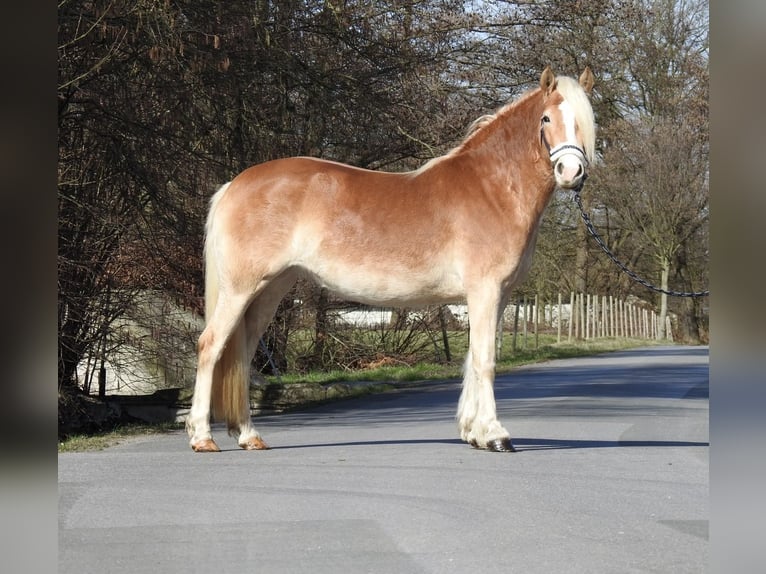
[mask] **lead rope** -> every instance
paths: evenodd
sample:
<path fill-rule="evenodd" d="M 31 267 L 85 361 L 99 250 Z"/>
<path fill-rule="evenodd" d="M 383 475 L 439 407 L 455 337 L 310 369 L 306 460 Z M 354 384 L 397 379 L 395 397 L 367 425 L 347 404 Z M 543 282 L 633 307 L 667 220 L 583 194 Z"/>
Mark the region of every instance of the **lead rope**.
<path fill-rule="evenodd" d="M 709 295 L 709 290 L 698 292 L 683 292 L 663 289 L 652 284 L 640 277 L 619 260 L 616 257 L 607 246 L 594 227 L 588 215 L 584 210 L 580 193 L 583 187 L 587 175 L 585 175 L 577 187 L 573 189 L 573 198 L 580 210 L 581 215 L 586 227 L 597 243 L 612 261 L 624 272 L 635 281 L 656 292 L 678 297 L 701 297 Z"/>

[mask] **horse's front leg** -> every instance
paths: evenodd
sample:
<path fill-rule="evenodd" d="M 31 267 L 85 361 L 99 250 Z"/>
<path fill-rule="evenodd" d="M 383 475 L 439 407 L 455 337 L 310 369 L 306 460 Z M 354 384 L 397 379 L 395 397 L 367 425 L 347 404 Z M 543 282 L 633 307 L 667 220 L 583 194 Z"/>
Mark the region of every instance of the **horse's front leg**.
<path fill-rule="evenodd" d="M 485 294 L 468 297 L 468 305 L 470 329 L 469 339 L 469 349 L 464 368 L 463 387 L 459 402 L 457 417 L 462 440 L 477 448 L 500 452 L 514 452 L 509 432 L 498 422 L 494 392 L 495 362 L 495 341 L 497 321 L 502 310 L 500 296 L 492 297 Z"/>

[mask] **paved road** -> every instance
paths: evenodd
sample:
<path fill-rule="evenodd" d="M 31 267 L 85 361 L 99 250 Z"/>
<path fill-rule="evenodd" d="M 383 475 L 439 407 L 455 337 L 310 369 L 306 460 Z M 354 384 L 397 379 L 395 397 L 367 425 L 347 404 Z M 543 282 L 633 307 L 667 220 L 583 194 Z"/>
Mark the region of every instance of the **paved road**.
<path fill-rule="evenodd" d="M 708 348 L 699 347 L 655 347 L 521 368 L 497 380 L 496 393 L 500 418 L 511 432 L 519 452 L 506 455 L 475 450 L 457 440 L 454 417 L 460 384 L 446 383 L 413 390 L 349 400 L 301 412 L 257 418 L 257 425 L 273 449 L 265 452 L 244 452 L 218 427 L 213 434 L 224 452 L 213 454 L 194 454 L 182 433 L 136 439 L 101 452 L 59 454 L 59 572 L 64 573 L 309 573 L 313 574 L 494 572 L 545 573 L 705 572 L 708 560 Z"/>

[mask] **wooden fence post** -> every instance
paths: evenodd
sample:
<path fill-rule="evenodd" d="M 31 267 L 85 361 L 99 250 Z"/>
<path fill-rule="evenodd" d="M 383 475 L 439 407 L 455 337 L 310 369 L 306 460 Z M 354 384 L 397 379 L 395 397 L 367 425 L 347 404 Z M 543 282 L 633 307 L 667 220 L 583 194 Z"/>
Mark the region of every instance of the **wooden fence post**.
<path fill-rule="evenodd" d="M 618 302 L 618 306 L 619 310 L 618 309 L 619 324 L 618 335 L 626 339 L 625 318 L 624 302 L 621 298 Z"/>
<path fill-rule="evenodd" d="M 502 353 L 504 319 L 505 309 L 503 309 L 499 316 L 496 328 L 495 344 L 496 348 L 496 361 L 500 361 Z"/>
<path fill-rule="evenodd" d="M 628 335 L 628 323 L 627 308 L 627 304 L 620 298 L 620 315 L 622 326 L 622 336 L 627 339 Z"/>
<path fill-rule="evenodd" d="M 534 302 L 534 321 L 533 325 L 534 329 L 534 337 L 535 349 L 538 349 L 539 345 L 539 317 L 540 313 L 539 304 L 539 296 L 535 293 Z"/>
<path fill-rule="evenodd" d="M 632 330 L 634 338 L 639 338 L 638 329 L 639 329 L 638 320 L 638 310 L 635 305 L 631 304 L 631 310 Z"/>
<path fill-rule="evenodd" d="M 574 317 L 574 312 L 575 296 L 574 291 L 570 291 L 570 313 L 568 329 L 568 342 L 571 343 L 572 341 L 572 336 Z"/>
<path fill-rule="evenodd" d="M 522 304 L 523 306 L 523 348 L 526 349 L 527 347 L 527 326 L 528 318 L 527 299 L 524 295 Z"/>
<path fill-rule="evenodd" d="M 601 331 L 603 319 L 603 309 L 601 305 L 600 297 L 598 295 L 594 295 L 594 336 L 597 338 L 602 336 Z"/>

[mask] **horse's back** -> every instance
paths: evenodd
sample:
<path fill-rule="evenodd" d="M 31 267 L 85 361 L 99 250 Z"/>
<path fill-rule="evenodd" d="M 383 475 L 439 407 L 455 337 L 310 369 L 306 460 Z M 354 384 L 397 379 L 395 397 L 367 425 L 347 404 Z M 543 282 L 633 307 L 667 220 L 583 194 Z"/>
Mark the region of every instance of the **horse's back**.
<path fill-rule="evenodd" d="M 431 223 L 444 224 L 444 216 L 449 213 L 449 207 L 429 189 L 419 186 L 413 172 L 399 173 L 373 171 L 325 160 L 303 157 L 274 160 L 248 168 L 233 179 L 221 203 L 227 205 L 225 215 L 243 221 L 257 221 L 260 225 L 277 226 L 276 231 L 288 227 L 299 226 L 335 237 L 345 242 L 367 243 L 371 241 L 401 243 L 403 233 L 411 241 L 417 241 L 422 229 L 432 232 Z"/>

